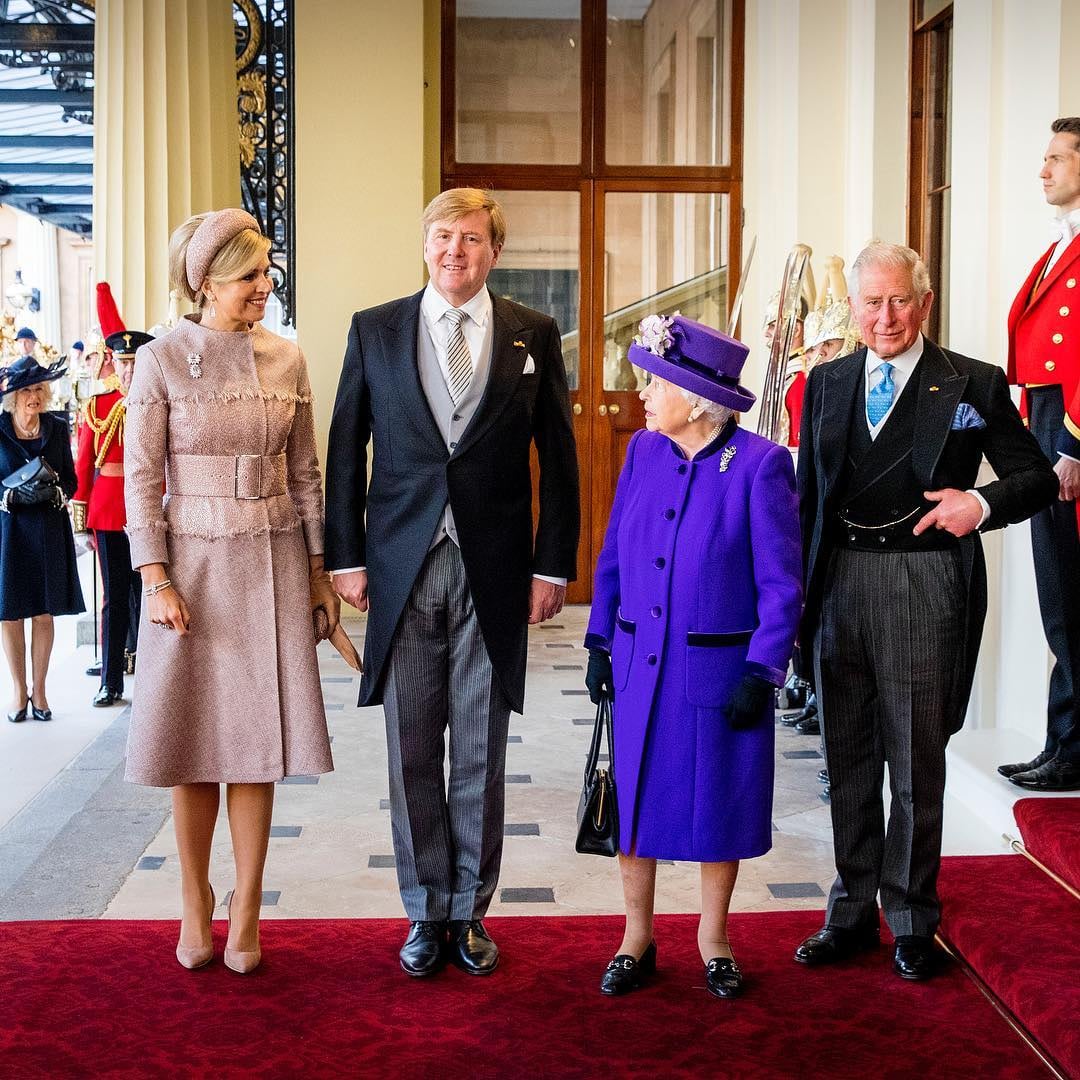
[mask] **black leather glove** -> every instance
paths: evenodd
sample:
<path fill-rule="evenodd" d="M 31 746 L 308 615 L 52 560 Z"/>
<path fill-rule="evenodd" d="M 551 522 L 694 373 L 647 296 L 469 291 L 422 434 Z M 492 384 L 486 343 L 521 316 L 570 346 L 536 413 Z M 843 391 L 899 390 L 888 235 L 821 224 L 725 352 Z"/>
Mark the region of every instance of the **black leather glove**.
<path fill-rule="evenodd" d="M 614 700 L 612 664 L 610 654 L 600 648 L 590 647 L 588 664 L 585 679 L 585 684 L 588 689 L 591 702 L 598 706 L 605 695 Z"/>
<path fill-rule="evenodd" d="M 736 730 L 750 729 L 760 723 L 768 705 L 772 701 L 775 689 L 771 683 L 757 676 L 748 674 L 742 680 L 735 690 L 725 709 L 731 727 Z"/>

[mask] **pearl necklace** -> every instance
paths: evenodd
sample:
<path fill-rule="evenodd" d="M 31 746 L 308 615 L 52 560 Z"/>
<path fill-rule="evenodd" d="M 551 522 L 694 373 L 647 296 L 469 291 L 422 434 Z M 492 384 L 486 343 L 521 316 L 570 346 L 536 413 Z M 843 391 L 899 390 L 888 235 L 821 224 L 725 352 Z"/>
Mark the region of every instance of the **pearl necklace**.
<path fill-rule="evenodd" d="M 37 438 L 40 434 L 40 416 L 37 417 L 37 424 L 32 430 L 20 424 L 12 413 L 13 423 L 17 437 L 21 440 L 29 440 Z"/>

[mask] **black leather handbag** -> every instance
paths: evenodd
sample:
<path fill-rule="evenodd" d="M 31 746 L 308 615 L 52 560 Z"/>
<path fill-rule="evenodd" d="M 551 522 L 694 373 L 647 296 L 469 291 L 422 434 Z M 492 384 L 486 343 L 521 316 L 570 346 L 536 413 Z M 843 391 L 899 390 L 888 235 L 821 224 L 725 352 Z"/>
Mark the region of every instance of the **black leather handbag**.
<path fill-rule="evenodd" d="M 596 719 L 585 768 L 583 788 L 577 812 L 578 829 L 575 847 L 577 852 L 612 857 L 618 853 L 619 832 L 614 773 L 614 760 L 611 698 L 605 694 L 598 705 Z M 599 768 L 600 748 L 606 732 L 608 754 L 608 768 Z"/>
<path fill-rule="evenodd" d="M 3 492 L 0 498 L 0 510 L 9 512 L 13 509 L 22 506 L 32 506 L 48 504 L 58 507 L 63 506 L 63 494 L 60 488 L 58 475 L 43 457 L 37 456 L 1 481 Z"/>

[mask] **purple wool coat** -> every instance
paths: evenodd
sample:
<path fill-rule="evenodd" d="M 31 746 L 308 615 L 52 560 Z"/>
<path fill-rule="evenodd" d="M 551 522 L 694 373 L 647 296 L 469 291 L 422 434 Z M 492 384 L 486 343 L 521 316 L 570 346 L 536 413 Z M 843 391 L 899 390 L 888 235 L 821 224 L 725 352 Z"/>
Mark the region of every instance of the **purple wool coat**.
<path fill-rule="evenodd" d="M 614 676 L 614 753 L 621 850 L 645 857 L 712 862 L 757 857 L 771 848 L 774 735 L 771 706 L 764 710 L 759 725 L 733 731 L 723 710 L 745 673 L 754 673 L 779 686 L 785 678 L 802 608 L 801 552 L 797 498 L 790 452 L 731 423 L 716 441 L 690 462 L 665 435 L 639 430 L 630 440 L 597 570 L 586 645 L 610 650 Z"/>

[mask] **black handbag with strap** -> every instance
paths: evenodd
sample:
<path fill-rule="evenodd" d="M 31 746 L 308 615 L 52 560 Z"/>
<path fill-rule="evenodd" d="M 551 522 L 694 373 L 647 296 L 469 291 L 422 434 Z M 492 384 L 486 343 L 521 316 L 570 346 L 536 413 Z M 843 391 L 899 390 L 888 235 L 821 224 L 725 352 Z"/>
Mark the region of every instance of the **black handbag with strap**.
<path fill-rule="evenodd" d="M 41 455 L 31 460 L 1 481 L 3 492 L 0 498 L 0 510 L 8 512 L 17 507 L 34 506 L 48 504 L 58 507 L 63 505 L 63 493 L 59 485 L 59 478 L 57 473 Z"/>
<path fill-rule="evenodd" d="M 614 773 L 614 759 L 611 698 L 605 694 L 598 705 L 596 719 L 585 768 L 583 787 L 577 812 L 578 829 L 575 847 L 577 852 L 612 857 L 618 853 L 619 832 Z M 599 767 L 600 746 L 605 734 L 608 751 L 608 768 Z"/>

